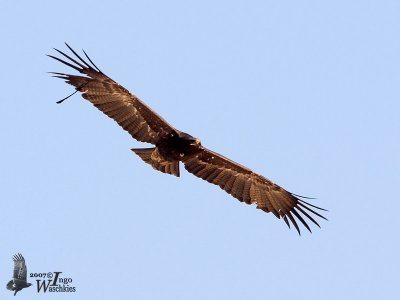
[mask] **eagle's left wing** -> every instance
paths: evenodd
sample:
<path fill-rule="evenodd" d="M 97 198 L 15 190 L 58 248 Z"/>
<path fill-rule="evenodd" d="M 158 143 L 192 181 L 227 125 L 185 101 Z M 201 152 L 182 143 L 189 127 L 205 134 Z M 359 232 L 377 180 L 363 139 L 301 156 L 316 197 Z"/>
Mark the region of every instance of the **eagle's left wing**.
<path fill-rule="evenodd" d="M 142 142 L 146 142 L 156 144 L 164 137 L 170 134 L 175 130 L 170 124 L 133 94 L 99 70 L 89 57 L 85 54 L 88 60 L 87 62 L 67 44 L 67 46 L 75 56 L 74 58 L 59 50 L 55 49 L 60 55 L 64 56 L 65 60 L 49 54 L 48 56 L 74 69 L 84 75 L 84 76 L 54 72 L 50 72 L 56 77 L 63 79 L 68 83 L 74 86 L 76 90 L 82 92 L 82 97 L 90 102 L 101 111 L 113 119 L 124 129 L 130 133 L 132 137 Z"/>
<path fill-rule="evenodd" d="M 199 152 L 182 160 L 186 168 L 190 173 L 218 186 L 239 200 L 248 204 L 256 204 L 258 208 L 266 212 L 271 212 L 278 218 L 282 217 L 290 229 L 289 219 L 300 234 L 300 230 L 294 217 L 295 217 L 311 232 L 310 227 L 304 219 L 304 216 L 317 225 L 320 226 L 308 212 L 312 213 L 319 217 L 327 219 L 311 208 L 321 209 L 304 201 L 298 196 L 287 191 L 264 177 L 241 165 L 223 156 L 208 149 L 204 148 Z"/>
<path fill-rule="evenodd" d="M 13 278 L 13 279 L 25 281 L 27 280 L 27 270 L 24 257 L 19 253 L 13 256 L 14 265 Z"/>

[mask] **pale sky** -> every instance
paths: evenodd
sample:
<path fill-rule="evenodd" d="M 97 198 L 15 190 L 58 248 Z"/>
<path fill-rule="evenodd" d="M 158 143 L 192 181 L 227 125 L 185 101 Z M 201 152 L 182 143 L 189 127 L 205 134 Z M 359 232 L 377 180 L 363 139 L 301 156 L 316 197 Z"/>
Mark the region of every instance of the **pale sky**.
<path fill-rule="evenodd" d="M 1 234 L 0 261 L 1 299 L 12 299 L 13 294 L 4 287 L 12 275 L 12 255 L 21 252 L 27 261 L 28 273 L 62 271 L 63 276 L 72 278 L 77 292 L 46 296 L 65 299 L 394 299 L 397 295 L 400 243 L 398 211 L 400 207 L 397 190 L 400 183 L 400 114 L 399 93 L 400 71 L 400 1 L 225 1 L 72 1 L 3 1 L 0 10 L 2 98 L 0 176 L 2 207 L 0 214 Z M 114 122 L 77 95 L 60 105 L 54 103 L 73 92 L 73 88 L 45 73 L 50 71 L 69 72 L 73 71 L 44 55 L 55 53 L 53 47 L 66 51 L 65 41 L 78 50 L 83 48 L 102 71 L 134 93 L 175 127 L 201 139 L 205 146 L 251 168 L 294 193 L 317 198 L 312 203 L 327 209 L 327 221 L 321 220 L 321 229 L 313 225 L 311 235 L 304 229 L 301 238 L 281 220 L 238 201 L 217 187 L 195 177 L 181 168 L 181 179 L 157 172 L 129 150 L 149 146 L 134 140 Z M 36 290 L 36 278 L 27 278 L 35 285 L 18 293 L 19 299 L 44 299 Z"/>

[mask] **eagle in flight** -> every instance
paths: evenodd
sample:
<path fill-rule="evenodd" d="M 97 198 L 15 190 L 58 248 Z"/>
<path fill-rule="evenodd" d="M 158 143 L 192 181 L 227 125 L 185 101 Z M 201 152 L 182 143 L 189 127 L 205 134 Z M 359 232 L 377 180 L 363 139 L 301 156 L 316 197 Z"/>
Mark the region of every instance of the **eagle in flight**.
<path fill-rule="evenodd" d="M 137 149 L 130 149 L 137 155 L 156 170 L 179 177 L 180 173 L 179 165 L 181 161 L 186 170 L 196 176 L 218 186 L 242 202 L 249 204 L 255 204 L 257 208 L 283 219 L 289 228 L 292 223 L 300 235 L 300 231 L 296 218 L 311 232 L 307 219 L 320 227 L 314 216 L 327 219 L 316 210 L 325 210 L 304 201 L 304 197 L 291 193 L 259 174 L 225 157 L 202 146 L 200 140 L 175 128 L 133 94 L 106 75 L 98 68 L 83 50 L 86 59 L 83 58 L 67 44 L 66 45 L 73 55 L 69 55 L 59 50 L 55 49 L 64 59 L 52 55 L 48 56 L 72 68 L 83 75 L 75 75 L 56 72 L 50 72 L 55 77 L 60 78 L 75 87 L 76 92 L 59 101 L 60 103 L 77 92 L 81 92 L 83 97 L 108 116 L 113 119 L 136 140 L 153 144 L 156 147 Z"/>
<path fill-rule="evenodd" d="M 24 257 L 19 253 L 13 256 L 14 267 L 13 274 L 13 279 L 8 282 L 6 286 L 8 290 L 15 291 L 13 296 L 15 296 L 17 292 L 32 285 L 31 283 L 27 283 L 27 268 L 26 266 Z"/>

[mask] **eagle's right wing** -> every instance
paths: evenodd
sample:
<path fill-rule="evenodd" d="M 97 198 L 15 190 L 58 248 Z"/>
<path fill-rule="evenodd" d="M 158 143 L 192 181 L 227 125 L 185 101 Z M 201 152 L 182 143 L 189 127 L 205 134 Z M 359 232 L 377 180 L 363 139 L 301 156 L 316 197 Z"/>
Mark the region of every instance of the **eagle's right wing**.
<path fill-rule="evenodd" d="M 55 77 L 63 79 L 68 83 L 74 86 L 76 90 L 82 92 L 82 97 L 89 101 L 100 110 L 107 115 L 112 118 L 124 129 L 130 133 L 132 137 L 142 142 L 147 142 L 155 144 L 163 137 L 171 133 L 175 129 L 160 116 L 146 105 L 136 96 L 132 94 L 126 89 L 100 71 L 96 66 L 84 52 L 91 65 L 83 59 L 67 44 L 67 46 L 76 57 L 75 59 L 64 53 L 56 49 L 54 49 L 68 60 L 63 60 L 57 57 L 48 54 L 48 56 L 72 68 L 87 76 L 81 76 L 52 72 Z"/>
<path fill-rule="evenodd" d="M 271 212 L 278 218 L 282 218 L 290 228 L 290 221 L 300 235 L 300 229 L 295 219 L 296 218 L 311 232 L 310 228 L 306 221 L 307 219 L 319 226 L 318 222 L 307 212 L 309 212 L 321 218 L 326 219 L 314 209 L 325 210 L 306 202 L 296 195 L 287 191 L 273 182 L 249 169 L 215 152 L 203 147 L 202 150 L 195 154 L 183 159 L 184 167 L 192 174 L 218 186 L 239 200 L 248 204 L 256 204 L 258 208 L 266 212 Z"/>
<path fill-rule="evenodd" d="M 24 257 L 19 253 L 18 254 L 13 256 L 14 265 L 13 278 L 14 279 L 21 280 L 26 282 L 27 278 L 27 270 Z"/>

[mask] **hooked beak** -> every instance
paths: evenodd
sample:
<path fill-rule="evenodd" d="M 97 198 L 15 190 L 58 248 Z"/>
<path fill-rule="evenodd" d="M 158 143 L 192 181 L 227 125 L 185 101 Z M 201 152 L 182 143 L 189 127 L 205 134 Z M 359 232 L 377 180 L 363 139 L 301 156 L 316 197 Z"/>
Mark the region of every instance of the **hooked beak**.
<path fill-rule="evenodd" d="M 192 141 L 190 145 L 197 146 L 201 144 L 201 141 L 200 140 L 196 138 L 194 141 Z"/>

